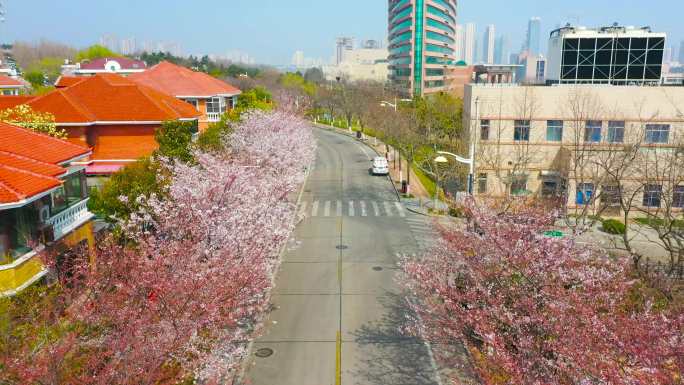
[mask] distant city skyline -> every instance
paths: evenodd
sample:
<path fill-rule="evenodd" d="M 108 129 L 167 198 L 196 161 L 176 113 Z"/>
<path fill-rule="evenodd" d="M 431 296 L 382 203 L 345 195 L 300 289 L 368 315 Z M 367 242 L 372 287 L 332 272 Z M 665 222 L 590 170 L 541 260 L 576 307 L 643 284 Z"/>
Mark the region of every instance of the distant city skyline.
<path fill-rule="evenodd" d="M 328 59 L 335 54 L 334 47 L 336 36 L 349 36 L 386 41 L 387 33 L 387 1 L 345 0 L 345 7 L 338 7 L 331 3 L 312 0 L 264 0 L 257 5 L 251 0 L 233 0 L 229 3 L 221 0 L 205 0 L 201 8 L 180 0 L 151 0 L 143 2 L 124 0 L 115 3 L 72 0 L 67 4 L 60 2 L 40 2 L 40 12 L 36 12 L 36 2 L 21 0 L 10 0 L 5 2 L 7 21 L 0 26 L 0 42 L 35 41 L 45 38 L 69 44 L 81 48 L 98 42 L 102 35 L 115 35 L 122 39 L 134 39 L 138 46 L 145 42 L 176 42 L 184 54 L 206 54 L 223 55 L 227 52 L 241 51 L 257 62 L 269 64 L 290 64 L 294 51 L 304 51 L 307 57 Z M 634 0 L 624 0 L 616 7 L 614 1 L 577 0 L 571 3 L 550 4 L 541 0 L 519 0 L 513 8 L 504 0 L 492 0 L 485 2 L 459 2 L 458 24 L 476 23 L 481 33 L 476 36 L 480 41 L 487 25 L 496 25 L 497 36 L 506 36 L 511 52 L 516 52 L 525 44 L 527 25 L 530 18 L 536 16 L 542 19 L 540 50 L 544 52 L 550 30 L 568 23 L 593 27 L 607 25 L 617 22 L 623 25 L 650 26 L 656 31 L 668 33 L 668 46 L 678 48 L 684 37 L 684 30 L 678 16 L 684 12 L 684 3 L 679 0 L 660 0 L 657 8 L 650 3 Z M 123 49 L 132 45 L 130 40 Z M 478 51 L 473 46 L 473 56 Z"/>

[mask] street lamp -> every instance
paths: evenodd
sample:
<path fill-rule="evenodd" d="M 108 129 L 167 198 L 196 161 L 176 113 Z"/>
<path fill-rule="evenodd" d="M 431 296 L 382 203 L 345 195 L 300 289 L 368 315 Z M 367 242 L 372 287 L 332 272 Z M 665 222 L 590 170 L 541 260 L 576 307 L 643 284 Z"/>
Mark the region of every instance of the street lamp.
<path fill-rule="evenodd" d="M 441 155 L 445 155 L 453 157 L 456 161 L 460 163 L 469 165 L 468 189 L 468 193 L 473 196 L 474 184 L 474 155 L 475 149 L 474 144 L 471 144 L 470 149 L 470 158 L 465 158 L 460 156 L 449 152 L 443 151 L 436 152 Z M 445 160 L 447 159 L 443 156 L 440 157 Z"/>
<path fill-rule="evenodd" d="M 434 209 L 437 210 L 438 208 L 438 199 L 440 186 L 439 169 L 439 165 L 448 163 L 448 159 L 441 155 L 435 158 L 434 161 L 436 164 L 435 170 L 436 184 L 435 192 L 434 197 Z"/>

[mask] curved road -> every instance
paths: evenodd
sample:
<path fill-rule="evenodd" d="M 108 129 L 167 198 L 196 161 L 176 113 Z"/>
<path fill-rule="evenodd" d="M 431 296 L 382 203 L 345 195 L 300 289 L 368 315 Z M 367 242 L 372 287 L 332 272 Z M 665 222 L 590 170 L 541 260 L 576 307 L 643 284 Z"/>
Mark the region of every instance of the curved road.
<path fill-rule="evenodd" d="M 274 311 L 270 314 L 264 336 L 253 345 L 247 369 L 247 383 L 254 385 L 410 385 L 437 384 L 433 363 L 425 343 L 399 332 L 407 313 L 396 281 L 398 254 L 417 252 L 419 242 L 425 242 L 431 233 L 427 219 L 408 212 L 399 203 L 390 181 L 386 178 L 369 175 L 370 160 L 375 154 L 370 148 L 349 137 L 317 129 L 318 147 L 317 160 L 306 185 L 300 209 L 307 217 L 298 225 L 293 236 L 297 245 L 286 253 L 276 279 L 273 299 Z M 269 357 L 260 358 L 253 354 L 261 349 L 274 351 Z"/>

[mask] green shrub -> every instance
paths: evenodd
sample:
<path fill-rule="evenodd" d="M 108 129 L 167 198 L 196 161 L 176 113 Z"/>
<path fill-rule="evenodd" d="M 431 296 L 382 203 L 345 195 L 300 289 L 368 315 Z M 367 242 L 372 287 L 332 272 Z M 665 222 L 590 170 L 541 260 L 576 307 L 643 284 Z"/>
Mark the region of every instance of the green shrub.
<path fill-rule="evenodd" d="M 620 221 L 613 219 L 607 219 L 602 222 L 602 230 L 607 233 L 616 235 L 620 235 L 625 234 L 626 228 L 625 224 Z"/>

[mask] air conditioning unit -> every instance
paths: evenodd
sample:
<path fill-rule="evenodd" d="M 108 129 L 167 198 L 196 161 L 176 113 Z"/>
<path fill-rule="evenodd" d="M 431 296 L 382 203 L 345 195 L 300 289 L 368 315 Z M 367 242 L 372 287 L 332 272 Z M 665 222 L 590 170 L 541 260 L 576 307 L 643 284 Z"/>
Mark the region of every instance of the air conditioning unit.
<path fill-rule="evenodd" d="M 40 223 L 45 223 L 49 220 L 50 216 L 50 207 L 46 205 L 46 206 L 41 207 L 38 214 L 39 214 L 39 219 Z"/>

